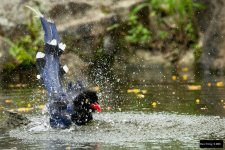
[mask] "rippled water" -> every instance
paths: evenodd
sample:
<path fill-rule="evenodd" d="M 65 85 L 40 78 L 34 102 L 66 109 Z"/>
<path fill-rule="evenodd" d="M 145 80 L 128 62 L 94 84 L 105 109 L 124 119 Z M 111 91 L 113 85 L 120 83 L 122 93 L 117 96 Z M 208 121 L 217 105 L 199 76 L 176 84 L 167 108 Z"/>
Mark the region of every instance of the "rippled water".
<path fill-rule="evenodd" d="M 224 77 L 211 75 L 201 77 L 197 76 L 186 67 L 182 67 L 175 72 L 160 66 L 151 66 L 146 68 L 134 67 L 127 67 L 125 70 L 126 78 L 116 79 L 116 83 L 111 86 L 106 86 L 100 85 L 100 102 L 103 108 L 103 113 L 94 113 L 94 121 L 88 125 L 79 127 L 74 125 L 71 129 L 61 130 L 56 130 L 49 127 L 47 115 L 42 115 L 41 110 L 46 98 L 41 88 L 30 89 L 26 88 L 18 89 L 7 89 L 0 91 L 0 105 L 5 109 L 21 112 L 31 120 L 31 123 L 26 126 L 6 131 L 0 135 L 0 148 L 3 149 L 23 149 L 27 148 L 32 149 L 71 149 L 75 148 L 82 149 L 199 149 L 199 139 L 225 139 L 225 100 Z M 30 108 L 28 109 L 20 109 L 22 108 Z"/>

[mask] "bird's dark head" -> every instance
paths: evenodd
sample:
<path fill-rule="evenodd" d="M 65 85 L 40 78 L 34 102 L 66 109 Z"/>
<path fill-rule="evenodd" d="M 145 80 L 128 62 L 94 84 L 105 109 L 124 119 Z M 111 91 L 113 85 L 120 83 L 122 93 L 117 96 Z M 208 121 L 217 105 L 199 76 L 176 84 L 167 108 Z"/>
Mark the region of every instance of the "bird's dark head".
<path fill-rule="evenodd" d="M 81 91 L 79 95 L 73 100 L 74 106 L 74 112 L 71 117 L 72 121 L 76 123 L 78 125 L 83 125 L 92 120 L 92 112 L 99 111 L 97 112 L 101 112 L 101 108 L 98 102 L 98 97 L 96 92 L 95 91 L 85 90 L 83 91 Z"/>

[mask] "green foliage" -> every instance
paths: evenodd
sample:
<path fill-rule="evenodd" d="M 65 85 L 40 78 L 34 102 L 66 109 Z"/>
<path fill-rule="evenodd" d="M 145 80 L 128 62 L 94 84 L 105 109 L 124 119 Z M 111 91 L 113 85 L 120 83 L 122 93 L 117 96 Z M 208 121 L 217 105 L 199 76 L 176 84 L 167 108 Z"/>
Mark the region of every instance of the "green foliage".
<path fill-rule="evenodd" d="M 175 28 L 177 28 L 177 31 L 186 36 L 184 37 L 188 39 L 186 40 L 192 40 L 192 41 L 197 39 L 197 30 L 195 26 L 195 24 L 194 11 L 197 9 L 204 9 L 204 6 L 199 3 L 197 3 L 192 0 L 149 0 L 149 3 L 151 8 L 152 14 L 156 14 L 156 16 L 158 20 L 159 24 L 161 22 L 167 23 L 165 19 L 169 17 L 175 25 Z M 164 14 L 163 18 L 162 15 L 162 14 Z"/>
<path fill-rule="evenodd" d="M 203 5 L 192 0 L 148 0 L 148 2 L 139 5 L 132 10 L 129 15 L 129 29 L 126 38 L 128 42 L 137 44 L 144 43 L 149 43 L 150 46 L 152 40 L 155 41 L 165 40 L 165 41 L 169 38 L 175 41 L 180 41 L 190 49 L 190 43 L 196 44 L 198 41 L 198 33 L 195 20 L 194 14 L 195 10 L 204 9 Z M 139 20 L 138 14 L 144 7 L 148 7 L 150 11 L 149 15 L 153 26 L 144 26 Z"/>
<path fill-rule="evenodd" d="M 141 4 L 132 10 L 129 15 L 129 23 L 130 29 L 128 31 L 128 35 L 126 36 L 126 40 L 129 42 L 133 43 L 137 43 L 141 44 L 149 42 L 151 39 L 151 33 L 143 24 L 138 21 L 138 18 L 137 13 L 142 9 L 145 7 L 148 7 L 148 4 L 146 3 L 142 4 Z"/>
<path fill-rule="evenodd" d="M 168 32 L 163 31 L 159 31 L 159 35 L 160 39 L 165 40 L 168 36 Z"/>
<path fill-rule="evenodd" d="M 195 44 L 194 46 L 193 44 L 194 53 L 195 61 L 199 60 L 202 53 L 202 49 L 200 45 L 199 44 Z"/>
<path fill-rule="evenodd" d="M 151 36 L 150 31 L 141 24 L 136 24 L 135 26 L 131 27 L 131 28 L 128 32 L 128 37 L 127 35 L 126 40 L 132 43 L 144 43 L 148 42 L 151 38 Z"/>
<path fill-rule="evenodd" d="M 16 65 L 21 65 L 19 64 L 25 65 L 29 65 L 34 64 L 35 60 L 35 55 L 38 49 L 38 48 L 41 44 L 40 29 L 41 28 L 39 23 L 37 19 L 32 17 L 29 22 L 27 26 L 27 30 L 26 34 L 25 34 L 18 39 L 14 40 L 16 41 L 11 41 L 10 39 L 6 39 L 5 37 L 5 41 L 10 45 L 9 52 L 9 53 L 16 61 Z"/>
<path fill-rule="evenodd" d="M 120 25 L 117 23 L 114 24 L 110 26 L 105 30 L 110 31 L 111 31 L 119 27 Z"/>

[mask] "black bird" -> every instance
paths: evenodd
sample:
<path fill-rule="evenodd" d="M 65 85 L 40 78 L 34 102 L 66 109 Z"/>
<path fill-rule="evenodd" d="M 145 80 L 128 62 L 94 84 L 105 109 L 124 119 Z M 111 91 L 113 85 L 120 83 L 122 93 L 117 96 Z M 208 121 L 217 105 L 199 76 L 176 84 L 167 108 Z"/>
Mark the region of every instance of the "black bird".
<path fill-rule="evenodd" d="M 59 59 L 61 55 L 64 51 L 66 46 L 65 44 L 61 43 L 55 24 L 53 22 L 49 21 L 38 11 L 28 6 L 26 6 L 37 14 L 40 19 L 44 32 L 44 52 L 38 52 L 36 56 L 36 62 L 38 71 L 40 75 L 36 75 L 40 79 L 48 93 L 48 102 L 47 106 L 50 116 L 50 123 L 51 127 L 56 128 L 69 128 L 73 122 L 78 125 L 84 125 L 93 119 L 92 114 L 96 109 L 99 113 L 101 110 L 100 106 L 98 103 L 98 97 L 95 91 L 90 91 L 92 90 L 87 89 L 81 81 L 77 81 L 75 85 L 70 81 L 67 88 L 64 88 L 62 84 L 62 77 L 68 70 L 67 66 L 62 66 Z"/>

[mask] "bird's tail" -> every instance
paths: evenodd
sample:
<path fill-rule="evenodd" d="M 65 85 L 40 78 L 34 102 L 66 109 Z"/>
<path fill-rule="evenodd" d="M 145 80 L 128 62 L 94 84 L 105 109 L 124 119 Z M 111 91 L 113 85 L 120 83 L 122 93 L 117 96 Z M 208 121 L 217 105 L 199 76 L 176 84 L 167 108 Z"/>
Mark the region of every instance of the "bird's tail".
<path fill-rule="evenodd" d="M 52 21 L 47 20 L 41 13 L 33 8 L 28 6 L 28 8 L 35 12 L 39 18 L 44 32 L 44 52 L 37 52 L 36 56 L 36 60 L 37 68 L 39 72 L 39 75 L 37 76 L 42 82 L 44 86 L 48 93 L 49 100 L 48 105 L 48 109 L 51 116 L 50 119 L 50 125 L 55 128 L 66 128 L 70 126 L 71 124 L 71 120 L 67 112 L 67 101 L 68 97 L 64 91 L 63 87 L 62 86 L 62 77 L 64 73 L 68 72 L 68 68 L 65 64 L 63 67 L 60 63 L 60 57 L 63 52 L 64 52 L 66 45 L 62 43 L 61 43 L 59 35 L 55 25 Z"/>
<path fill-rule="evenodd" d="M 35 12 L 40 19 L 44 33 L 44 52 L 37 52 L 36 57 L 36 62 L 39 73 L 39 75 L 37 75 L 37 78 L 41 79 L 50 97 L 54 96 L 55 95 L 59 96 L 62 91 L 61 79 L 64 73 L 68 72 L 68 68 L 65 64 L 63 67 L 60 63 L 60 59 L 59 59 L 61 55 L 64 51 L 66 46 L 65 44 L 61 43 L 59 35 L 55 25 L 52 21 L 47 20 L 39 11 L 29 6 L 25 6 Z"/>

